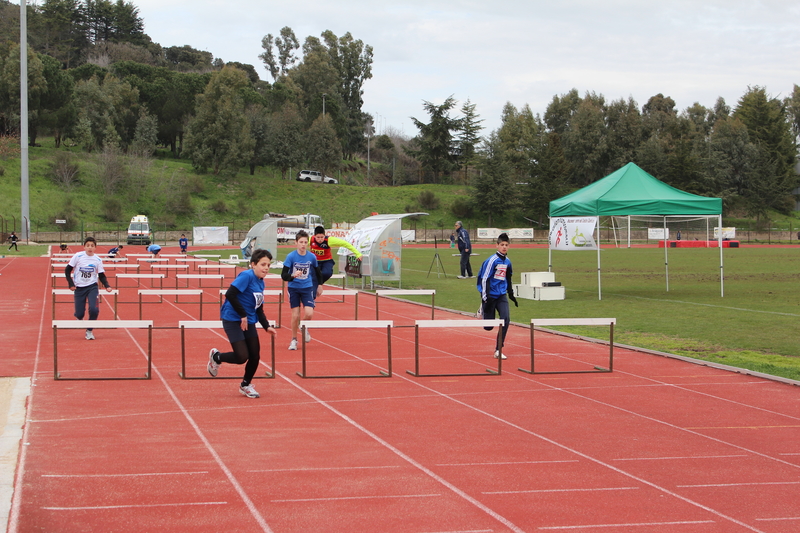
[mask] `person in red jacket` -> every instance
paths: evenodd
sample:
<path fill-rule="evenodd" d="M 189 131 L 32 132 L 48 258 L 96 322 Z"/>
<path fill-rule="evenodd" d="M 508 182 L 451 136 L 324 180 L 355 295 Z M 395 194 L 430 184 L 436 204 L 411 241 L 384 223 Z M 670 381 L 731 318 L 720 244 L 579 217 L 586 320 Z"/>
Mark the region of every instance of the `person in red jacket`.
<path fill-rule="evenodd" d="M 332 275 L 334 271 L 335 261 L 333 257 L 332 247 L 344 247 L 351 251 L 360 260 L 362 255 L 352 244 L 343 239 L 335 237 L 330 237 L 325 234 L 325 230 L 323 226 L 317 226 L 314 231 L 314 236 L 311 241 L 309 247 L 311 252 L 315 254 L 321 273 L 321 280 L 315 280 L 314 288 L 315 292 L 318 285 L 325 284 Z"/>

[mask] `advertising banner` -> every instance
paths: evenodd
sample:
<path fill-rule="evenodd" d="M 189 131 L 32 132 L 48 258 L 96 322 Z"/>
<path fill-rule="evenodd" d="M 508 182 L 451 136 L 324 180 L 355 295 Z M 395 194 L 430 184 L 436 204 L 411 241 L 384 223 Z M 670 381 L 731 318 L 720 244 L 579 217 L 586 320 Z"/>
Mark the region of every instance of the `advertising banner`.
<path fill-rule="evenodd" d="M 229 240 L 228 237 L 228 227 L 193 227 L 193 245 L 227 245 Z"/>
<path fill-rule="evenodd" d="M 597 244 L 594 239 L 594 232 L 598 222 L 598 217 L 559 217 L 550 219 L 549 244 L 549 248 L 552 250 L 572 251 L 577 250 L 597 250 Z"/>

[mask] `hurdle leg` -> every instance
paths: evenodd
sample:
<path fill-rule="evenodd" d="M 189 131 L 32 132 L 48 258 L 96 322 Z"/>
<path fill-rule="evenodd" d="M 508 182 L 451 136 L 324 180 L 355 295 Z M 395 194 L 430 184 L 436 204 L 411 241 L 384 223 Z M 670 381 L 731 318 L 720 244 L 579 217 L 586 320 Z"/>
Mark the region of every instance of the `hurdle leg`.
<path fill-rule="evenodd" d="M 54 354 L 54 380 L 59 380 L 60 377 L 58 371 L 57 348 L 57 334 L 58 330 L 57 326 L 54 326 L 53 329 Z"/>
<path fill-rule="evenodd" d="M 267 379 L 274 379 L 276 374 L 275 365 L 275 336 L 270 334 L 271 341 L 270 346 L 271 344 L 271 372 L 267 371 L 265 374 Z"/>
<path fill-rule="evenodd" d="M 332 379 L 355 378 L 373 378 L 392 377 L 391 346 L 391 331 L 392 323 L 387 323 L 387 356 L 388 360 L 387 365 L 387 370 L 378 370 L 379 374 L 357 375 L 316 375 L 312 376 L 307 374 L 307 358 L 305 337 L 308 326 L 302 325 L 299 332 L 302 336 L 302 371 L 296 374 L 305 379 Z M 359 327 L 350 325 L 350 327 Z"/>
<path fill-rule="evenodd" d="M 296 373 L 302 378 L 306 378 L 306 347 L 305 338 L 306 326 L 302 325 L 300 329 L 300 333 L 302 346 L 301 351 L 301 372 Z"/>
<path fill-rule="evenodd" d="M 518 368 L 518 370 L 527 373 L 531 374 L 535 374 L 534 367 L 534 327 L 531 323 L 530 330 L 530 334 L 531 366 L 530 370 L 522 368 Z"/>
<path fill-rule="evenodd" d="M 148 340 L 147 363 L 147 371 L 145 377 L 147 380 L 151 380 L 152 360 L 152 337 L 153 327 L 151 324 L 148 328 Z"/>
<path fill-rule="evenodd" d="M 183 379 L 188 379 L 186 375 L 185 366 L 185 327 L 181 325 L 180 329 L 181 345 L 181 372 L 179 372 L 179 376 Z"/>
<path fill-rule="evenodd" d="M 380 297 L 376 292 L 375 299 L 375 320 L 379 320 L 379 303 Z"/>

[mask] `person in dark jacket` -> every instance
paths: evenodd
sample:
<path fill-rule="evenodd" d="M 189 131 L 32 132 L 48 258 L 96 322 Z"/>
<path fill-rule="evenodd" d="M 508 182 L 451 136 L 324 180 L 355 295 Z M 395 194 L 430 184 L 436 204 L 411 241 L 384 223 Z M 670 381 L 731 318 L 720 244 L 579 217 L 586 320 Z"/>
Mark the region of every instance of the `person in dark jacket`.
<path fill-rule="evenodd" d="M 512 265 L 507 256 L 509 245 L 509 239 L 507 233 L 501 233 L 497 240 L 497 251 L 483 262 L 478 275 L 477 288 L 481 295 L 482 302 L 481 311 L 483 319 L 495 319 L 495 311 L 504 322 L 501 335 L 498 336 L 494 357 L 506 359 L 502 349 L 510 322 L 509 299 L 518 307 L 518 303 L 514 295 L 511 281 L 512 277 Z M 486 330 L 491 330 L 491 327 L 485 327 Z"/>
<path fill-rule="evenodd" d="M 461 274 L 458 279 L 474 278 L 470 262 L 471 244 L 468 231 L 464 229 L 461 221 L 457 221 L 455 224 L 455 231 L 454 236 L 460 255 L 460 266 Z"/>

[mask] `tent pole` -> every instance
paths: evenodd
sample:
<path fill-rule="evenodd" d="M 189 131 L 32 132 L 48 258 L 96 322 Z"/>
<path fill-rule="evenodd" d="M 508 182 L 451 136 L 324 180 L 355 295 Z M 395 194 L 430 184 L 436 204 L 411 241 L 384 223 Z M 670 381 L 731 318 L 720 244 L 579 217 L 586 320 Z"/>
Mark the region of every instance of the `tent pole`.
<path fill-rule="evenodd" d="M 597 237 L 596 241 L 597 245 L 597 261 L 598 283 L 598 300 L 602 300 L 601 283 L 601 266 L 600 243 L 600 219 L 599 215 L 596 219 L 596 233 Z"/>
<path fill-rule="evenodd" d="M 552 250 L 549 246 L 548 249 L 548 272 L 552 272 Z"/>
<path fill-rule="evenodd" d="M 631 246 L 631 217 L 629 214 L 628 217 L 627 238 L 627 247 L 630 248 Z"/>
<path fill-rule="evenodd" d="M 722 235 L 722 215 L 720 214 L 718 218 L 719 229 L 718 234 L 718 243 L 720 258 L 720 285 L 721 297 L 724 297 L 724 269 L 723 258 Z"/>
<path fill-rule="evenodd" d="M 669 246 L 667 231 L 666 220 L 666 216 L 663 216 L 664 241 L 665 257 L 665 266 L 666 288 L 666 292 L 669 292 L 669 281 L 668 258 L 668 244 Z"/>

